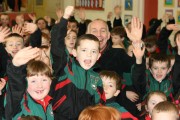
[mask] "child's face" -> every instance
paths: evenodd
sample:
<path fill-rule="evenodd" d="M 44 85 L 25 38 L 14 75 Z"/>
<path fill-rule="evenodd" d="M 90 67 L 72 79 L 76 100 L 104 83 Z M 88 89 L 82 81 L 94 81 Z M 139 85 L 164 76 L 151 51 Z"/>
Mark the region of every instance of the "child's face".
<path fill-rule="evenodd" d="M 167 62 L 160 62 L 156 61 L 158 62 L 153 62 L 152 67 L 151 66 L 150 70 L 154 78 L 159 82 L 160 82 L 165 78 L 169 71 L 168 64 Z"/>
<path fill-rule="evenodd" d="M 152 115 L 152 111 L 156 104 L 160 103 L 160 102 L 164 101 L 162 97 L 158 95 L 154 94 L 155 95 L 152 95 L 147 104 L 147 108 L 146 108 L 150 115 Z"/>
<path fill-rule="evenodd" d="M 42 41 L 41 46 L 50 46 L 50 42 L 46 39 L 48 38 L 42 37 L 42 39 L 41 43 Z"/>
<path fill-rule="evenodd" d="M 16 17 L 16 23 L 19 24 L 24 24 L 24 19 L 23 15 L 19 15 L 17 16 Z"/>
<path fill-rule="evenodd" d="M 44 20 L 39 20 L 37 23 L 37 25 L 39 29 L 43 29 L 46 28 L 46 24 Z"/>
<path fill-rule="evenodd" d="M 153 111 L 153 116 L 152 120 L 180 120 L 178 119 L 176 114 L 170 111 L 166 111 L 168 112 L 160 112 L 156 113 L 158 112 L 154 113 Z"/>
<path fill-rule="evenodd" d="M 77 37 L 76 33 L 72 32 L 71 32 L 66 36 L 65 40 L 65 44 L 67 48 L 73 49 L 74 48 Z"/>
<path fill-rule="evenodd" d="M 24 47 L 23 42 L 24 41 L 20 38 L 16 37 L 9 37 L 11 38 L 7 38 L 6 41 L 6 47 L 5 48 L 8 53 L 12 55 L 12 57 L 20 50 Z"/>
<path fill-rule="evenodd" d="M 115 45 L 120 45 L 118 44 L 122 43 L 123 39 L 121 38 L 119 37 L 121 36 L 115 35 L 111 35 L 112 41 L 114 46 Z"/>
<path fill-rule="evenodd" d="M 74 22 L 68 22 L 67 29 L 69 30 L 73 30 L 77 32 L 78 32 L 78 28 L 76 23 Z"/>
<path fill-rule="evenodd" d="M 4 25 L 4 27 L 8 25 L 9 23 L 9 16 L 7 15 L 1 15 L 1 22 L 3 27 Z"/>
<path fill-rule="evenodd" d="M 103 85 L 104 90 L 106 99 L 109 99 L 113 97 L 118 95 L 119 94 L 119 90 L 116 89 L 116 81 L 111 79 L 107 77 L 102 77 Z"/>
<path fill-rule="evenodd" d="M 80 64 L 82 68 L 84 68 L 86 70 L 90 69 L 96 62 L 99 58 L 100 57 L 99 48 L 99 43 L 95 41 L 85 40 L 81 41 L 80 40 L 80 44 L 77 48 L 77 50 L 74 49 L 73 52 L 73 54 L 76 58 Z"/>
<path fill-rule="evenodd" d="M 48 77 L 44 75 L 41 75 L 39 72 L 39 74 L 34 76 L 28 77 L 27 76 L 28 86 L 27 91 L 33 99 L 38 100 L 42 100 L 46 97 L 49 92 L 51 83 L 51 79 Z"/>

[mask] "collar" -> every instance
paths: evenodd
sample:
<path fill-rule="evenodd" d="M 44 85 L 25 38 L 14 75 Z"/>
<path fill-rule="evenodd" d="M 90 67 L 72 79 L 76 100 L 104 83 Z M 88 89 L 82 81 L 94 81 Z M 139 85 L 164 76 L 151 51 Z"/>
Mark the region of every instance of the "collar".
<path fill-rule="evenodd" d="M 44 101 L 40 100 L 34 100 L 41 105 L 42 105 L 43 108 L 46 113 L 46 109 L 49 104 L 49 103 L 52 98 L 52 96 L 51 98 L 48 94 L 44 99 Z"/>
<path fill-rule="evenodd" d="M 109 99 L 106 99 L 106 104 L 110 103 L 115 102 L 116 98 L 114 97 L 113 97 Z"/>

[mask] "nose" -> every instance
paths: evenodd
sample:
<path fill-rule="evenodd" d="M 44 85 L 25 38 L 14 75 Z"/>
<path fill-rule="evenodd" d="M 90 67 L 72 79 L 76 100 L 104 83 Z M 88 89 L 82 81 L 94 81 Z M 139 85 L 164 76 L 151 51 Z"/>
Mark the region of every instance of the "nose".
<path fill-rule="evenodd" d="M 38 88 L 42 88 L 43 84 L 42 86 L 43 83 L 42 82 L 38 82 L 37 85 Z"/>
<path fill-rule="evenodd" d="M 87 56 L 91 57 L 92 54 L 91 51 L 88 51 L 87 54 Z"/>
<path fill-rule="evenodd" d="M 160 69 L 158 69 L 158 73 L 161 73 L 163 71 Z"/>

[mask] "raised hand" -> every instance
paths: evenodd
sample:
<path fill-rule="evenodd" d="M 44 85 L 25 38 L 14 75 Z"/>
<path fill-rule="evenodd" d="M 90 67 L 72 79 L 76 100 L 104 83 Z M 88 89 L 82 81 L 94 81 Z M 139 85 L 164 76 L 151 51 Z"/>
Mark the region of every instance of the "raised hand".
<path fill-rule="evenodd" d="M 32 23 L 25 23 L 23 27 L 23 32 L 31 34 L 35 32 L 38 28 L 36 24 Z"/>
<path fill-rule="evenodd" d="M 4 88 L 6 84 L 6 80 L 2 78 L 0 78 L 0 91 Z"/>
<path fill-rule="evenodd" d="M 44 16 L 44 19 L 48 22 L 46 23 L 51 24 L 51 17 L 49 16 Z"/>
<path fill-rule="evenodd" d="M 63 18 L 64 17 L 66 19 L 67 19 L 73 14 L 74 10 L 74 6 L 67 6 L 65 10 Z"/>
<path fill-rule="evenodd" d="M 23 34 L 22 27 L 21 27 L 17 25 L 16 25 L 12 27 L 12 33 L 16 33 L 22 36 L 23 36 Z"/>
<path fill-rule="evenodd" d="M 4 38 L 10 34 L 11 34 L 10 29 L 11 28 L 5 27 L 3 28 L 1 25 L 0 30 L 0 43 L 5 42 Z"/>
<path fill-rule="evenodd" d="M 113 13 L 112 12 L 108 12 L 107 18 L 109 21 L 112 17 Z"/>
<path fill-rule="evenodd" d="M 38 48 L 33 48 L 30 46 L 31 47 L 27 47 L 20 50 L 14 57 L 12 61 L 13 65 L 16 66 L 20 66 L 25 64 L 29 61 L 39 56 L 40 55 L 39 50 Z"/>
<path fill-rule="evenodd" d="M 33 21 L 34 24 L 36 20 L 36 15 L 34 14 L 28 14 L 29 18 Z"/>
<path fill-rule="evenodd" d="M 85 12 L 85 11 L 82 7 L 79 11 L 79 15 L 78 13 L 80 19 L 83 24 L 84 22 L 86 17 Z"/>
<path fill-rule="evenodd" d="M 141 41 L 137 41 L 139 42 L 134 42 L 132 43 L 133 47 L 133 52 L 136 58 L 136 62 L 137 64 L 141 64 L 142 62 L 142 58 L 144 54 L 145 48 L 144 43 Z"/>
<path fill-rule="evenodd" d="M 128 37 L 132 42 L 136 42 L 141 40 L 142 36 L 143 25 L 141 21 L 140 22 L 139 18 L 133 17 L 131 21 L 131 31 L 127 30 L 129 29 L 125 27 L 126 32 Z"/>
<path fill-rule="evenodd" d="M 178 31 L 179 29 L 177 24 L 167 24 L 166 27 L 167 30 L 171 30 Z"/>

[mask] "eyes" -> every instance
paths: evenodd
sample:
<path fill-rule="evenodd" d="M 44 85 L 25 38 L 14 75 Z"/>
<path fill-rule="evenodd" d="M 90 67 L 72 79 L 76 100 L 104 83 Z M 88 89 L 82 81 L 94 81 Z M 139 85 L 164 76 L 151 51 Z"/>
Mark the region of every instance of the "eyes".
<path fill-rule="evenodd" d="M 98 53 L 98 50 L 91 50 L 90 52 L 94 54 Z M 85 52 L 89 52 L 87 49 L 83 49 L 80 51 Z"/>
<path fill-rule="evenodd" d="M 107 32 L 106 29 L 101 29 L 99 32 L 97 29 L 93 29 L 92 32 L 92 34 L 98 33 L 98 32 L 102 33 L 106 33 Z"/>
<path fill-rule="evenodd" d="M 153 67 L 154 70 L 160 70 L 158 69 L 162 70 L 166 70 L 168 68 L 166 67 L 157 68 L 159 67 Z"/>

